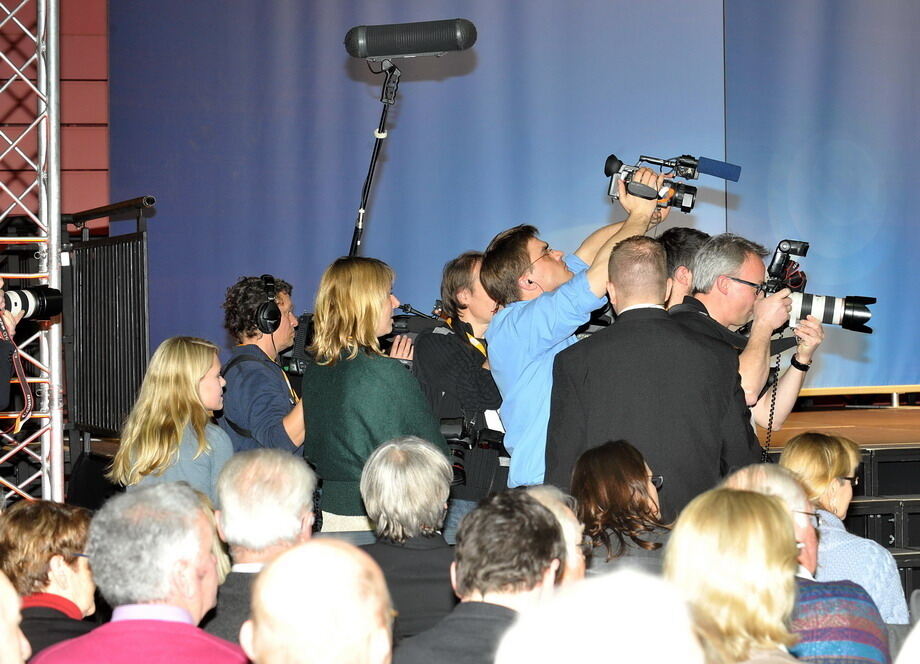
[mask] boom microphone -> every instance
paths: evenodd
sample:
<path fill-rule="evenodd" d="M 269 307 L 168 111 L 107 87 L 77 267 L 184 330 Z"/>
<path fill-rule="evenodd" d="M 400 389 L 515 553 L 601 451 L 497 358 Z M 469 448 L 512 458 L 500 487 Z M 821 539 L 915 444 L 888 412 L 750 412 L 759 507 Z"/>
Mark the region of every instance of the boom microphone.
<path fill-rule="evenodd" d="M 345 37 L 344 43 L 347 51 L 352 57 L 376 60 L 433 55 L 441 55 L 449 51 L 462 51 L 472 46 L 476 42 L 477 34 L 474 24 L 467 19 L 457 19 L 396 24 L 367 26 L 356 26 L 349 30 Z"/>
<path fill-rule="evenodd" d="M 721 179 L 737 182 L 740 177 L 741 167 L 737 165 L 704 157 L 698 158 L 697 170 L 699 173 L 717 177 Z"/>

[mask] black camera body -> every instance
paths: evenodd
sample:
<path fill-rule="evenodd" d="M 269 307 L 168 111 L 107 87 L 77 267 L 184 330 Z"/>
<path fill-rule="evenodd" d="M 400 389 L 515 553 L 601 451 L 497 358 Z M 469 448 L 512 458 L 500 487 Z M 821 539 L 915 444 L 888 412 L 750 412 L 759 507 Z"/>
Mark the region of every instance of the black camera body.
<path fill-rule="evenodd" d="M 767 278 L 764 285 L 764 294 L 772 294 L 788 287 L 791 291 L 792 308 L 790 312 L 789 325 L 794 326 L 802 319 L 809 315 L 817 317 L 822 323 L 838 325 L 848 330 L 871 334 L 873 330 L 866 325 L 872 315 L 867 305 L 876 304 L 876 297 L 848 296 L 844 298 L 808 294 L 804 292 L 807 282 L 807 276 L 791 257 L 803 257 L 807 255 L 809 243 L 803 241 L 786 239 L 779 242 L 767 270 Z"/>
<path fill-rule="evenodd" d="M 661 189 L 657 190 L 632 180 L 640 165 L 626 165 L 614 155 L 610 155 L 606 161 L 604 171 L 610 179 L 608 194 L 612 199 L 619 200 L 617 181 L 622 180 L 630 194 L 649 200 L 657 199 L 657 206 L 663 208 L 675 206 L 685 213 L 690 212 L 694 207 L 697 195 L 697 188 L 688 184 L 666 179 L 662 184 Z M 695 177 L 695 171 L 685 168 L 681 171 L 675 170 L 675 175 L 682 177 Z M 654 159 L 661 162 L 673 161 L 640 156 L 640 163 Z M 693 172 L 694 175 L 685 174 Z"/>

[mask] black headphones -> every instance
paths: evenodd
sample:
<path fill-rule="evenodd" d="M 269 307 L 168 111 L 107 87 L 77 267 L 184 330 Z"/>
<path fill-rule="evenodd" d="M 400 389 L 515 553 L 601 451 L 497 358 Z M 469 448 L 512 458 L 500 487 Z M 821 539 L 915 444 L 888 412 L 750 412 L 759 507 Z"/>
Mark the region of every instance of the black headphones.
<path fill-rule="evenodd" d="M 265 334 L 272 334 L 279 328 L 282 315 L 279 307 L 276 301 L 276 285 L 273 276 L 268 274 L 264 274 L 260 276 L 267 300 L 259 304 L 255 314 L 256 320 L 256 325 L 259 331 Z"/>

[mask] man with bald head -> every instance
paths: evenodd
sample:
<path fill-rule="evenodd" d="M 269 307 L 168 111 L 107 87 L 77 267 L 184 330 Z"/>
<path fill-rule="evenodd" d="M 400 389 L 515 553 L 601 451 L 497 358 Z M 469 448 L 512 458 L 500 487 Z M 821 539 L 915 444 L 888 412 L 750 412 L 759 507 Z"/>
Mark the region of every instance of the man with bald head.
<path fill-rule="evenodd" d="M 626 440 L 641 451 L 652 471 L 665 479 L 660 498 L 663 521 L 671 521 L 692 498 L 715 485 L 728 469 L 757 461 L 760 447 L 749 423 L 738 373 L 738 357 L 725 344 L 688 329 L 669 317 L 664 307 L 671 285 L 663 246 L 653 238 L 634 236 L 618 244 L 609 255 L 607 292 L 617 316 L 614 324 L 558 354 L 555 364 L 546 457 L 546 481 L 568 490 L 575 461 L 583 452 L 611 440 Z"/>
<path fill-rule="evenodd" d="M 288 550 L 263 569 L 253 587 L 252 618 L 244 623 L 240 632 L 240 644 L 254 664 L 386 664 L 390 661 L 392 608 L 384 577 L 379 567 L 366 553 L 348 543 L 330 538 L 313 540 Z"/>
<path fill-rule="evenodd" d="M 31 647 L 20 628 L 21 619 L 20 610 L 20 599 L 12 585 L 3 572 L 0 572 L 0 664 L 23 664 L 31 655 Z"/>

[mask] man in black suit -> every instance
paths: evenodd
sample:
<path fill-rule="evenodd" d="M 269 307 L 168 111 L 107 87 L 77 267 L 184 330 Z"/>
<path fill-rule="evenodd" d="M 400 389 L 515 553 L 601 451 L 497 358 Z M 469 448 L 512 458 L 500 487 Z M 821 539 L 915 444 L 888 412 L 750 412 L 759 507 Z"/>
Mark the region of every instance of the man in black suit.
<path fill-rule="evenodd" d="M 561 527 L 553 514 L 525 492 L 512 490 L 482 500 L 477 508 L 464 517 L 457 535 L 456 559 L 451 568 L 452 584 L 461 601 L 454 610 L 432 628 L 404 641 L 394 652 L 393 664 L 492 664 L 499 642 L 520 612 L 551 594 L 565 564 L 566 550 Z"/>
<path fill-rule="evenodd" d="M 252 585 L 257 574 L 266 563 L 282 552 L 310 538 L 313 521 L 312 497 L 316 482 L 314 473 L 302 458 L 280 450 L 264 448 L 236 453 L 224 466 L 218 479 L 217 491 L 220 504 L 216 514 L 221 537 L 229 546 L 233 565 L 229 574 L 219 589 L 216 607 L 201 623 L 205 631 L 234 643 L 238 642 L 240 627 L 249 616 Z"/>
<path fill-rule="evenodd" d="M 748 420 L 739 378 L 737 355 L 728 345 L 689 330 L 668 316 L 664 308 L 670 286 L 664 249 L 656 239 L 635 236 L 620 243 L 610 255 L 607 291 L 617 315 L 616 323 L 558 354 L 554 367 L 553 388 L 546 455 L 547 481 L 568 489 L 573 465 L 583 451 L 611 440 L 625 439 L 640 450 L 654 473 L 664 476 L 664 489 L 660 496 L 663 519 L 671 521 L 694 496 L 713 487 L 729 469 L 758 461 L 759 445 Z"/>

